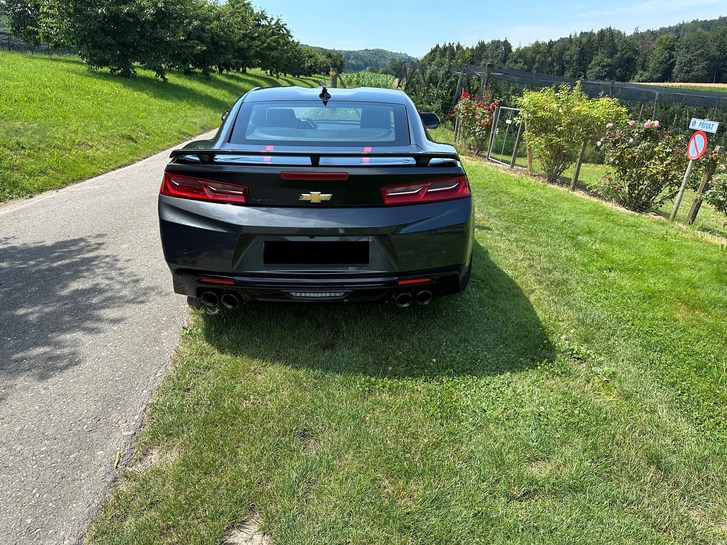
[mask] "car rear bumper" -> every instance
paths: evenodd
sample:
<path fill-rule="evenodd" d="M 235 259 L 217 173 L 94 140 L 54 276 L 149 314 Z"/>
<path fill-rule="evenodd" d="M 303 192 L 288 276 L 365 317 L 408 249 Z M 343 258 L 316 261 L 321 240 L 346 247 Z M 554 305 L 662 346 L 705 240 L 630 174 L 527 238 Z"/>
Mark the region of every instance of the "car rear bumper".
<path fill-rule="evenodd" d="M 396 276 L 384 277 L 316 278 L 284 277 L 275 278 L 201 274 L 202 273 L 177 269 L 173 274 L 175 292 L 198 298 L 210 293 L 220 300 L 224 294 L 233 294 L 241 301 L 283 302 L 382 302 L 394 300 L 398 294 L 409 293 L 414 300 L 421 292 L 427 292 L 433 296 L 445 295 L 460 292 L 462 277 L 458 271 L 443 271 L 405 277 Z"/>
<path fill-rule="evenodd" d="M 357 208 L 269 207 L 234 206 L 160 196 L 159 207 L 161 238 L 166 260 L 173 274 L 175 292 L 199 298 L 206 290 L 216 294 L 232 293 L 244 300 L 300 302 L 307 301 L 380 301 L 389 299 L 404 291 L 415 294 L 425 290 L 437 295 L 458 292 L 470 264 L 473 240 L 472 199 L 406 206 Z M 365 258 L 361 259 L 358 250 L 350 255 L 333 255 L 330 263 L 321 263 L 315 245 L 321 243 L 329 248 L 364 247 Z M 278 247 L 303 249 L 296 261 L 306 261 L 306 255 L 311 254 L 310 262 L 286 264 L 280 256 L 269 251 Z"/>

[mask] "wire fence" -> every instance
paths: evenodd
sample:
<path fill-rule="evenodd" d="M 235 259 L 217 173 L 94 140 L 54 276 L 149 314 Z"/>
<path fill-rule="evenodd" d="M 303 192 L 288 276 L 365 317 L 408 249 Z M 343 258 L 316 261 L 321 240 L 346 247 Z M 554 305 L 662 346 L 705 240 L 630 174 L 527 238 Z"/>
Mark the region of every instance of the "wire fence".
<path fill-rule="evenodd" d="M 727 109 L 727 93 L 709 92 L 679 88 L 657 86 L 623 82 L 577 79 L 524 71 L 499 65 L 489 64 L 484 67 L 468 66 L 463 71 L 464 77 L 476 77 L 481 80 L 483 88 L 488 87 L 494 81 L 508 82 L 517 84 L 523 88 L 539 88 L 556 86 L 564 84 L 573 86 L 580 81 L 581 89 L 591 97 L 608 96 L 631 102 L 662 104 L 676 104 L 704 108 Z"/>

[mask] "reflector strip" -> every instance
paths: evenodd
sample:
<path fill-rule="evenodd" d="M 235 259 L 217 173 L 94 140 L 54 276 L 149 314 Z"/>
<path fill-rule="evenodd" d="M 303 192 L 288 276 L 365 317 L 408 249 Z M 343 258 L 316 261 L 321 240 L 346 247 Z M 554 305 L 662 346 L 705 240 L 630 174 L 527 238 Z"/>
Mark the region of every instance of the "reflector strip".
<path fill-rule="evenodd" d="M 232 280 L 223 279 L 207 278 L 202 278 L 201 277 L 200 282 L 205 283 L 215 284 L 226 285 L 234 285 L 234 281 Z"/>
<path fill-rule="evenodd" d="M 409 285 L 414 284 L 427 283 L 433 281 L 429 278 L 423 278 L 419 279 L 408 279 L 400 280 L 396 283 L 399 285 Z"/>

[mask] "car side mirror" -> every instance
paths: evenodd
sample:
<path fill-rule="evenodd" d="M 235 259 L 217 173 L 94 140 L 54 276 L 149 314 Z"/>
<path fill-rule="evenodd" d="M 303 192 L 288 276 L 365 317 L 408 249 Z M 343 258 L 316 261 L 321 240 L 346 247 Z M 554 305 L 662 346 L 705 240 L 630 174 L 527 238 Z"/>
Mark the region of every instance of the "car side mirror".
<path fill-rule="evenodd" d="M 223 113 L 221 117 L 222 122 L 223 122 L 228 118 L 230 111 L 229 113 L 229 110 Z"/>
<path fill-rule="evenodd" d="M 440 119 L 438 115 L 432 112 L 420 112 L 419 114 L 422 122 L 425 128 L 430 129 L 436 129 L 440 123 Z"/>

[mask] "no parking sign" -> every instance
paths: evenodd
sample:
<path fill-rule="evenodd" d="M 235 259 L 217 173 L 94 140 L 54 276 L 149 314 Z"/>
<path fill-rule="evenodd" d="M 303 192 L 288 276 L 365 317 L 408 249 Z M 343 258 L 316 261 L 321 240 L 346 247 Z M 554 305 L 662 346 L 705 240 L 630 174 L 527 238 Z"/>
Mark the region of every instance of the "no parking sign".
<path fill-rule="evenodd" d="M 693 161 L 701 157 L 706 150 L 707 146 L 707 139 L 706 135 L 703 131 L 699 130 L 694 132 L 689 141 L 687 149 L 688 158 Z"/>

